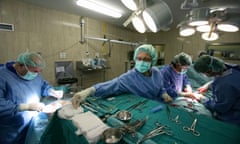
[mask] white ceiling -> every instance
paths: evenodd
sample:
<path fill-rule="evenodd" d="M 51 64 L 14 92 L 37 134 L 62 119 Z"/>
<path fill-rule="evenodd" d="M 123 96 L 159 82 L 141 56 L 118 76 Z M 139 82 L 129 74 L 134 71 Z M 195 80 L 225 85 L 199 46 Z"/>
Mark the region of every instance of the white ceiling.
<path fill-rule="evenodd" d="M 76 0 L 20 0 L 26 2 L 43 7 L 57 10 L 78 15 L 92 18 L 107 22 L 116 25 L 123 26 L 124 20 L 125 22 L 132 12 L 125 7 L 121 2 L 120 0 L 98 0 L 110 4 L 114 7 L 118 8 L 123 11 L 123 15 L 121 18 L 117 19 L 102 15 L 93 11 L 80 7 L 75 4 Z M 173 16 L 173 22 L 170 26 L 170 28 L 176 28 L 177 24 L 178 24 L 183 20 L 185 16 L 191 9 L 181 9 L 181 4 L 186 0 L 163 0 L 169 7 L 171 9 Z M 197 0 L 198 4 L 199 4 L 198 7 L 208 7 L 213 8 L 217 7 L 232 8 L 240 8 L 240 0 Z M 188 0 L 188 2 L 192 2 L 194 0 Z"/>

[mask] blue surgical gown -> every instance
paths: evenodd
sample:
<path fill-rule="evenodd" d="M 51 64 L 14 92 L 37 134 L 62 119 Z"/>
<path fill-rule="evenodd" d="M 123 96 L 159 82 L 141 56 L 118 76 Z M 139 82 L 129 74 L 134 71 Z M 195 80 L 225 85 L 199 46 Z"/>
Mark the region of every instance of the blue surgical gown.
<path fill-rule="evenodd" d="M 13 144 L 18 143 L 16 144 L 25 143 L 22 141 L 25 137 L 26 130 L 32 117 L 36 112 L 30 111 L 24 111 L 22 112 L 18 111 L 18 105 L 21 103 L 39 102 L 41 96 L 48 96 L 48 90 L 51 86 L 39 75 L 33 80 L 29 81 L 23 79 L 19 77 L 15 70 L 12 66 L 14 62 L 10 62 L 0 68 L 0 144 Z"/>
<path fill-rule="evenodd" d="M 152 72 L 151 76 L 145 76 L 139 72 L 134 68 L 125 73 L 118 77 L 112 80 L 94 85 L 96 91 L 94 95 L 94 96 L 99 97 L 109 96 L 113 95 L 117 95 L 127 93 L 133 94 L 139 96 L 158 101 L 162 101 L 161 95 L 166 92 L 165 91 L 164 87 L 163 89 L 162 76 L 158 68 L 152 66 L 151 71 Z"/>
<path fill-rule="evenodd" d="M 175 98 L 177 97 L 179 92 L 182 92 L 186 85 L 190 85 L 190 83 L 186 74 L 182 74 L 178 73 L 169 65 L 165 65 L 165 66 L 160 69 L 162 70 L 160 70 L 163 76 L 163 81 L 164 87 L 169 95 L 173 98 Z"/>
<path fill-rule="evenodd" d="M 213 113 L 216 118 L 222 121 L 224 121 L 240 125 L 240 75 L 240 70 L 234 69 L 235 68 L 231 68 L 226 71 L 225 71 L 223 75 L 215 78 L 214 82 L 212 84 L 212 98 L 206 103 L 206 107 L 210 109 Z"/>

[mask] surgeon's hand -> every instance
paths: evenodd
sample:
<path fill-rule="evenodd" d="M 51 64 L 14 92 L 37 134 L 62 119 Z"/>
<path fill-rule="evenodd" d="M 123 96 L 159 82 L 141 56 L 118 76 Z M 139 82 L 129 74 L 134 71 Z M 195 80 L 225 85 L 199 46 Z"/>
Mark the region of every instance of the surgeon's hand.
<path fill-rule="evenodd" d="M 214 81 L 210 81 L 208 82 L 202 86 L 197 89 L 197 90 L 199 93 L 203 93 L 207 92 L 208 89 L 213 82 Z"/>
<path fill-rule="evenodd" d="M 52 96 L 58 99 L 61 99 L 63 96 L 63 91 L 61 90 L 48 89 L 50 90 L 48 91 L 50 96 Z"/>
<path fill-rule="evenodd" d="M 179 92 L 178 94 L 181 96 L 185 97 L 189 97 L 190 98 L 195 99 L 194 93 L 190 92 Z"/>
<path fill-rule="evenodd" d="M 184 92 L 191 93 L 193 92 L 192 87 L 189 85 L 187 85 L 185 89 L 184 87 Z"/>
<path fill-rule="evenodd" d="M 202 100 L 201 99 L 205 97 L 206 96 L 204 96 L 200 93 L 193 93 L 194 99 L 196 99 L 198 101 Z"/>
<path fill-rule="evenodd" d="M 196 90 L 200 93 L 204 93 L 207 92 L 208 88 L 207 86 L 203 86 L 201 87 L 200 87 Z"/>
<path fill-rule="evenodd" d="M 19 104 L 18 109 L 21 111 L 41 111 L 44 107 L 45 105 L 42 103 L 31 103 L 27 104 Z"/>
<path fill-rule="evenodd" d="M 166 93 L 164 93 L 163 95 L 162 93 L 162 97 L 164 101 L 164 102 L 168 103 L 173 101 L 172 97 L 170 96 Z"/>
<path fill-rule="evenodd" d="M 88 88 L 82 91 L 78 92 L 75 94 L 74 95 L 72 99 L 72 104 L 75 109 L 79 107 L 80 103 L 82 103 L 85 99 L 87 97 L 94 94 L 96 90 L 94 87 L 89 87 L 91 88 Z"/>

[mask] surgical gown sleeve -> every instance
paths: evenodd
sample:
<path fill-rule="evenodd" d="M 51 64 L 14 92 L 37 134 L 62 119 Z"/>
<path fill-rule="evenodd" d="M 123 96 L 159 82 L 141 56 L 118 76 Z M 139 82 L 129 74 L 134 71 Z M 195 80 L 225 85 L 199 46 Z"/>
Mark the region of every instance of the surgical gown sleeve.
<path fill-rule="evenodd" d="M 235 99 L 234 95 L 235 93 L 235 91 L 233 87 L 229 85 L 222 85 L 220 86 L 216 86 L 218 87 L 214 89 L 215 93 L 213 97 L 214 98 L 210 100 L 207 104 L 207 106 L 208 108 L 213 110 L 217 112 L 223 113 L 227 112 L 231 108 L 234 103 Z"/>
<path fill-rule="evenodd" d="M 215 79 L 215 80 L 212 85 L 213 91 L 213 95 L 211 99 L 205 104 L 207 108 L 209 108 L 211 111 L 216 113 L 216 117 L 224 121 L 227 121 L 235 123 L 240 124 L 240 84 L 234 81 L 239 81 L 240 79 L 240 72 L 235 70 L 233 70 L 233 73 Z"/>
<path fill-rule="evenodd" d="M 44 96 L 49 96 L 49 89 L 53 88 L 52 85 L 50 85 L 47 81 L 43 80 L 42 81 L 42 86 L 41 84 L 42 89 L 41 87 L 42 91 L 41 89 L 41 95 Z"/>
<path fill-rule="evenodd" d="M 145 76 L 137 71 L 136 69 L 133 69 L 122 75 L 112 80 L 103 83 L 97 84 L 94 86 L 96 89 L 94 96 L 99 97 L 101 97 L 113 95 L 117 95 L 127 93 L 134 94 L 143 97 L 148 98 L 153 100 L 162 101 L 161 95 L 165 92 L 162 81 L 162 76 L 160 72 L 157 68 L 152 68 L 152 74 L 149 78 L 149 76 Z"/>

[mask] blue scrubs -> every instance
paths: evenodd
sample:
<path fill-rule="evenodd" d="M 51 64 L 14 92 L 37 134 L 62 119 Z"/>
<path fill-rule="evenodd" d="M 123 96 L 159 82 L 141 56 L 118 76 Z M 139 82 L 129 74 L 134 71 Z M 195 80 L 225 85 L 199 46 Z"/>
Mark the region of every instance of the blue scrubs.
<path fill-rule="evenodd" d="M 240 82 L 239 84 L 240 78 L 240 70 L 238 70 L 234 68 L 231 68 L 224 72 L 223 76 L 216 77 L 212 85 L 213 92 L 212 98 L 205 104 L 207 108 L 209 108 L 213 113 L 216 118 L 222 121 L 224 121 L 240 125 Z"/>
<path fill-rule="evenodd" d="M 30 81 L 25 80 L 18 76 L 18 75 L 13 67 L 14 62 L 10 62 L 0 68 L 0 143 L 3 144 L 15 144 L 15 143 L 19 144 L 24 143 L 25 136 L 29 123 L 33 115 L 37 112 L 29 111 L 24 111 L 22 112 L 18 111 L 18 105 L 21 103 L 31 103 L 29 102 L 35 103 L 40 101 L 40 96 L 48 96 L 48 89 L 52 87 L 48 83 L 43 80 L 41 76 L 39 75 L 34 79 Z"/>
<path fill-rule="evenodd" d="M 166 92 L 165 91 L 164 87 L 163 89 L 162 76 L 158 68 L 152 66 L 151 71 L 152 72 L 151 76 L 145 76 L 136 70 L 135 68 L 131 70 L 112 80 L 94 85 L 96 89 L 94 96 L 98 97 L 102 97 L 106 96 L 123 94 L 125 93 L 129 93 L 157 101 L 162 101 L 161 95 Z"/>
<path fill-rule="evenodd" d="M 182 92 L 186 85 L 190 85 L 190 83 L 186 74 L 182 74 L 178 73 L 169 65 L 165 65 L 165 66 L 160 69 L 162 70 L 160 70 L 163 76 L 163 81 L 164 87 L 169 95 L 173 98 L 176 98 L 178 96 L 178 92 Z"/>

